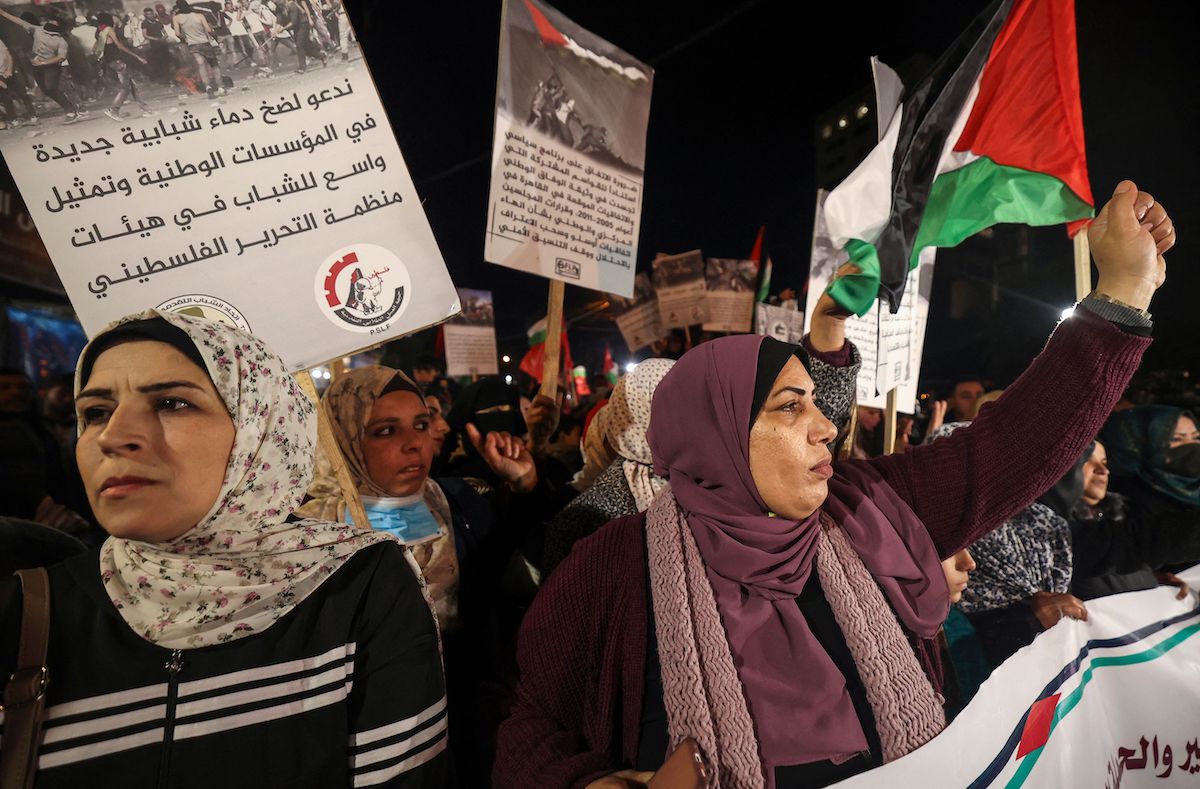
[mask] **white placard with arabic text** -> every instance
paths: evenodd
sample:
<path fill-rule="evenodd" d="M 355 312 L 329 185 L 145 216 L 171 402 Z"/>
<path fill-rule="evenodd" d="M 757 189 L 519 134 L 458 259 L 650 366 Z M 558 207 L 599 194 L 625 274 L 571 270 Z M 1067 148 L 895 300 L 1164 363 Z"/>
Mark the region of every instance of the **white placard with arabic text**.
<path fill-rule="evenodd" d="M 90 336 L 118 317 L 149 308 L 175 309 L 243 325 L 276 349 L 295 371 L 442 321 L 458 311 L 458 299 L 364 61 L 358 59 L 340 67 L 252 83 L 246 90 L 215 101 L 198 97 L 158 102 L 156 117 L 112 121 L 102 115 L 72 124 L 46 118 L 41 127 L 0 132 L 0 146 L 81 321 Z"/>

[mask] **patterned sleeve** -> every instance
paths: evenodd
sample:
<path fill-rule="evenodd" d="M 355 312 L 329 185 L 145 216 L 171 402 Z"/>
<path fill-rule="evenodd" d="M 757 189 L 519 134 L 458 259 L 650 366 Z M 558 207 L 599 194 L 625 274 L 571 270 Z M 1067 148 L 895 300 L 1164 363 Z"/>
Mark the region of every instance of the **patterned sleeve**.
<path fill-rule="evenodd" d="M 381 552 L 357 626 L 354 681 L 349 702 L 349 756 L 353 787 L 443 788 L 447 781 L 448 770 L 446 697 L 435 623 L 416 579 L 398 546 Z"/>
<path fill-rule="evenodd" d="M 810 373 L 815 386 L 814 401 L 818 408 L 837 428 L 840 434 L 849 423 L 851 411 L 855 403 L 857 377 L 862 364 L 861 356 L 854 344 L 847 340 L 845 346 L 849 351 L 849 359 L 845 360 L 845 354 L 823 354 L 812 351 L 805 337 L 805 347 L 809 350 L 812 366 Z"/>

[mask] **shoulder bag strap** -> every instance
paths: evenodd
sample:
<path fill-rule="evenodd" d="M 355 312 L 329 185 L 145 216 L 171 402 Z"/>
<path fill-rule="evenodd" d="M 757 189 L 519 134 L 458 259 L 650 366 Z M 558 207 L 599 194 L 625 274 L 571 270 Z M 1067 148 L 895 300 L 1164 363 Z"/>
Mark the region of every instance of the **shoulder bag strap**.
<path fill-rule="evenodd" d="M 23 607 L 16 670 L 9 679 L 3 695 L 4 728 L 3 747 L 0 751 L 0 785 L 6 789 L 31 789 L 37 768 L 37 755 L 42 737 L 42 722 L 48 678 L 46 663 L 50 622 L 50 594 L 48 574 L 44 568 L 17 571 L 22 585 Z"/>

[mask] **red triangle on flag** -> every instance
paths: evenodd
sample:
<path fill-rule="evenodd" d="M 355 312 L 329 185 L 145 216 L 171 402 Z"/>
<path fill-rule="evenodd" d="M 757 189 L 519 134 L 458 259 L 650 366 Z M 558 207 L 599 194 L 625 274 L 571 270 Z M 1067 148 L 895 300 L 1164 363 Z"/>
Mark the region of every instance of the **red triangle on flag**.
<path fill-rule="evenodd" d="M 559 32 L 541 11 L 529 0 L 525 0 L 525 4 L 530 14 L 544 45 L 566 47 L 568 42 L 563 34 Z"/>
<path fill-rule="evenodd" d="M 1056 694 L 1034 703 L 1030 708 L 1015 758 L 1019 759 L 1045 745 L 1049 738 L 1055 711 L 1061 694 Z"/>

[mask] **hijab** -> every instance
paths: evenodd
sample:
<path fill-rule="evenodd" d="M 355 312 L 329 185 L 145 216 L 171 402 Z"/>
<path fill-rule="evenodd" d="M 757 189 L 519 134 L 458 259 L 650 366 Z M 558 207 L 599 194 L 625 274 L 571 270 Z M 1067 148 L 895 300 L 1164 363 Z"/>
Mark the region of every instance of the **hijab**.
<path fill-rule="evenodd" d="M 478 478 L 495 487 L 502 487 L 502 481 L 479 454 L 466 434 L 466 423 L 473 423 L 482 435 L 492 432 L 506 432 L 514 436 L 523 436 L 528 432 L 521 410 L 520 395 L 514 387 L 495 377 L 485 377 L 465 388 L 459 395 L 445 417 L 465 454 L 464 458 L 455 457 L 450 464 L 455 476 Z"/>
<path fill-rule="evenodd" d="M 652 453 L 646 437 L 650 424 L 651 403 L 656 388 L 675 363 L 672 359 L 655 359 L 641 361 L 634 370 L 621 378 L 614 387 L 605 410 L 607 417 L 602 427 L 610 445 L 621 459 L 624 474 L 639 511 L 646 510 L 656 495 L 668 485 L 666 480 L 654 474 Z"/>
<path fill-rule="evenodd" d="M 368 471 L 362 444 L 362 437 L 377 400 L 386 394 L 397 391 L 411 392 L 425 402 L 420 387 L 402 372 L 384 366 L 367 366 L 348 370 L 329 386 L 321 400 L 330 419 L 331 429 L 351 477 L 359 492 L 364 496 L 399 502 L 389 491 L 373 481 Z M 444 630 L 453 630 L 457 624 L 457 605 L 459 566 L 451 529 L 452 517 L 449 503 L 443 490 L 433 479 L 427 478 L 419 492 L 425 505 L 439 526 L 439 536 L 435 539 L 406 547 L 418 567 L 439 622 Z M 346 518 L 346 506 L 333 467 L 323 453 L 319 453 L 315 478 L 308 489 L 309 500 L 299 510 L 302 515 L 338 520 Z"/>
<path fill-rule="evenodd" d="M 906 629 L 921 638 L 933 637 L 948 611 L 948 592 L 932 539 L 906 503 L 865 463 L 841 463 L 829 485 L 830 495 L 820 510 L 799 521 L 773 515 L 762 500 L 749 469 L 749 432 L 755 417 L 755 390 L 759 379 L 774 380 L 797 348 L 753 334 L 718 338 L 692 349 L 666 374 L 654 393 L 648 440 L 656 473 L 667 479 L 699 548 L 755 727 L 762 757 L 768 768 L 831 759 L 841 761 L 869 747 L 840 671 L 812 632 L 796 601 L 814 571 L 821 511 L 839 525 Z M 789 353 L 761 352 L 764 341 L 791 348 Z"/>
<path fill-rule="evenodd" d="M 1200 507 L 1200 478 L 1185 475 L 1172 468 L 1167 460 L 1170 441 L 1179 418 L 1183 416 L 1194 418 L 1190 412 L 1170 406 L 1146 405 L 1114 413 L 1101 432 L 1100 440 L 1107 449 L 1110 472 L 1115 476 L 1137 477 L 1159 493 L 1193 507 Z"/>
<path fill-rule="evenodd" d="M 299 604 L 359 550 L 390 538 L 325 520 L 288 521 L 312 476 L 316 431 L 315 409 L 288 372 L 283 360 L 252 335 L 221 323 L 167 312 L 149 311 L 120 320 L 94 338 L 80 358 L 92 361 L 91 347 L 109 342 L 105 334 L 133 321 L 163 321 L 182 331 L 194 347 L 235 425 L 235 438 L 220 492 L 208 513 L 190 530 L 170 541 L 157 544 L 109 536 L 102 547 L 99 561 L 104 587 L 122 617 L 140 637 L 165 648 L 195 648 L 231 641 L 264 631 Z M 76 374 L 76 395 L 85 376 L 82 362 Z"/>
<path fill-rule="evenodd" d="M 571 481 L 570 485 L 581 492 L 589 488 L 614 460 L 609 448 L 605 446 L 605 439 L 608 434 L 608 423 L 610 415 L 610 405 L 606 402 L 595 414 L 587 427 L 580 449 L 584 464 Z"/>

